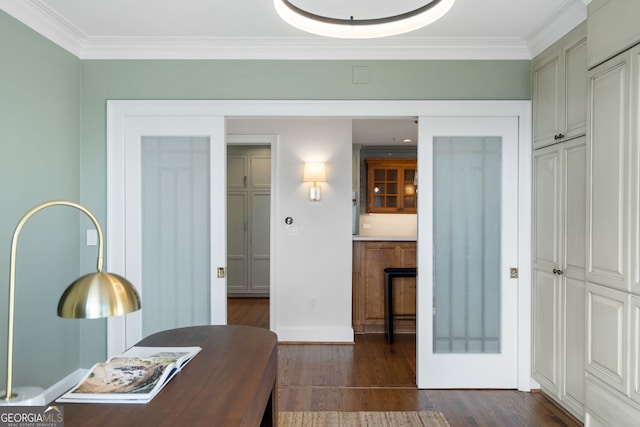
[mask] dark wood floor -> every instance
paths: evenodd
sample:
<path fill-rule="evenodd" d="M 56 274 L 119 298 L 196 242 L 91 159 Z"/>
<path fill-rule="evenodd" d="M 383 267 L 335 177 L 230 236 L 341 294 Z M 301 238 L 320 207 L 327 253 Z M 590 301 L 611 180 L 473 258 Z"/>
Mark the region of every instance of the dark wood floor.
<path fill-rule="evenodd" d="M 279 344 L 278 388 L 279 392 L 279 411 L 393 411 L 434 410 L 443 412 L 452 427 L 485 426 L 489 427 L 546 426 L 577 426 L 582 425 L 557 407 L 541 393 L 527 393 L 509 390 L 418 390 L 415 384 L 415 335 L 396 335 L 393 345 L 388 345 L 382 334 L 356 335 L 354 345 L 335 345 L 317 344 L 301 345 Z M 228 324 L 241 324 L 268 328 L 269 308 L 268 299 L 230 298 L 228 302 Z"/>

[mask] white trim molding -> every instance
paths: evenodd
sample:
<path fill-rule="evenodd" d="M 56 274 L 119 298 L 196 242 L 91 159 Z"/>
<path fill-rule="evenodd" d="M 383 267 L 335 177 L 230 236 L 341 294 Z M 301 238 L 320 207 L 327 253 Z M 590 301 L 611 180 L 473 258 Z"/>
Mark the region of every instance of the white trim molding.
<path fill-rule="evenodd" d="M 532 58 L 534 58 L 573 29 L 579 25 L 587 19 L 587 9 L 584 2 L 589 0 L 568 0 L 558 8 L 557 12 L 548 20 L 531 32 L 526 38 L 528 41 L 528 48 Z"/>
<path fill-rule="evenodd" d="M 7 13 L 80 59 L 103 59 L 120 60 L 131 59 L 222 60 L 226 59 L 321 60 L 529 60 L 586 19 L 586 0 L 564 0 L 553 17 L 524 38 L 516 37 L 430 37 L 398 36 L 390 38 L 363 40 L 345 40 L 321 38 L 312 36 L 300 37 L 110 37 L 90 35 L 50 8 L 41 0 L 0 0 L 0 9 Z"/>

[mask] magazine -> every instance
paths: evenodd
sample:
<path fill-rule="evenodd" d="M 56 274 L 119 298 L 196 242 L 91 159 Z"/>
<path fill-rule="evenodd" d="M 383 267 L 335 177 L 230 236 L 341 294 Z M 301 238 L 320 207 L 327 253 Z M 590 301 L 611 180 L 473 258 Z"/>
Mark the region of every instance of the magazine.
<path fill-rule="evenodd" d="M 125 352 L 109 359 L 105 362 L 94 365 L 80 383 L 57 399 L 56 403 L 147 403 L 163 388 L 165 384 L 183 368 L 201 349 L 200 347 L 150 347 L 134 346 Z"/>

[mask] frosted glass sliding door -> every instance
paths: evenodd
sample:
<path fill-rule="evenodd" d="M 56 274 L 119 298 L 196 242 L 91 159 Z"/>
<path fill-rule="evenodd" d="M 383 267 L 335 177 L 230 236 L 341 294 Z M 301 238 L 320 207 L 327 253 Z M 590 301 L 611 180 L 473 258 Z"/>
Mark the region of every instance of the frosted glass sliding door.
<path fill-rule="evenodd" d="M 501 242 L 501 137 L 438 137 L 434 139 L 433 186 L 434 211 L 433 216 L 434 250 L 434 320 L 433 347 L 435 353 L 499 353 L 501 346 L 500 310 L 501 292 L 500 264 Z"/>
<path fill-rule="evenodd" d="M 429 331 L 427 341 L 421 338 L 417 344 L 426 369 L 418 371 L 419 386 L 426 388 L 516 388 L 518 383 L 518 279 L 510 276 L 511 269 L 518 270 L 518 120 L 512 117 L 444 117 L 424 119 L 424 143 L 419 148 L 419 201 L 427 206 L 419 216 L 419 257 L 425 261 L 418 272 L 418 301 L 430 303 L 431 314 L 422 309 L 418 322 L 419 328 Z"/>

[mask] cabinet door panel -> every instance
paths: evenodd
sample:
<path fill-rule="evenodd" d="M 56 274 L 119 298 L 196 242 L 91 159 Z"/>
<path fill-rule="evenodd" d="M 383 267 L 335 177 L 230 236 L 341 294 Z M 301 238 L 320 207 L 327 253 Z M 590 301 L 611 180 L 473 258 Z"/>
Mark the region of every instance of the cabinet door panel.
<path fill-rule="evenodd" d="M 533 77 L 534 105 L 534 139 L 536 146 L 543 146 L 555 142 L 554 137 L 564 126 L 561 113 L 562 109 L 560 94 L 561 74 L 560 51 L 554 52 L 550 57 L 545 58 L 534 65 Z"/>
<path fill-rule="evenodd" d="M 588 149 L 588 226 L 590 231 L 587 256 L 587 280 L 621 289 L 627 289 L 625 274 L 626 262 L 626 241 L 627 231 L 626 223 L 627 196 L 628 130 L 629 56 L 624 55 L 593 70 L 590 75 L 590 131 Z"/>
<path fill-rule="evenodd" d="M 558 276 L 550 272 L 534 269 L 533 273 L 532 294 L 533 298 L 532 317 L 534 327 L 533 362 L 533 377 L 550 393 L 557 397 L 559 396 L 559 369 L 560 365 L 559 356 L 560 325 L 559 316 L 559 301 Z"/>
<path fill-rule="evenodd" d="M 638 26 L 638 17 L 640 13 L 640 3 L 636 0 L 594 0 L 589 3 L 588 9 L 589 13 L 588 24 L 588 65 L 592 67 L 637 43 L 640 39 L 640 26 Z"/>
<path fill-rule="evenodd" d="M 240 188 L 245 188 L 247 184 L 246 179 L 248 173 L 246 161 L 244 156 L 238 156 L 229 154 L 227 158 L 227 187 L 231 189 Z"/>
<path fill-rule="evenodd" d="M 256 188 L 263 188 L 270 189 L 271 183 L 271 158 L 269 153 L 265 154 L 252 154 L 250 157 L 251 183 L 251 187 Z"/>
<path fill-rule="evenodd" d="M 632 399 L 639 403 L 640 403 L 640 297 L 634 296 L 631 299 L 631 310 L 632 328 L 631 332 L 633 339 L 632 343 L 631 364 L 633 370 L 632 373 L 631 395 Z"/>
<path fill-rule="evenodd" d="M 576 278 L 584 279 L 586 253 L 585 249 L 586 233 L 586 142 L 586 137 L 581 137 L 563 145 L 564 155 L 563 181 L 564 203 L 564 252 L 564 265 L 562 269 L 568 274 Z"/>
<path fill-rule="evenodd" d="M 564 284 L 563 307 L 563 312 L 564 335 L 563 339 L 564 361 L 564 378 L 561 398 L 578 413 L 583 413 L 585 378 L 585 318 L 585 283 L 581 280 L 575 280 L 567 277 Z"/>
<path fill-rule="evenodd" d="M 364 312 L 364 317 L 365 321 L 376 320 L 384 321 L 384 268 L 391 267 L 395 265 L 395 247 L 365 247 L 365 251 L 363 259 L 364 264 L 363 271 L 365 275 L 364 280 L 364 297 L 365 301 Z"/>
<path fill-rule="evenodd" d="M 399 278 L 394 280 L 394 313 L 399 314 L 416 314 L 416 278 Z M 398 267 L 416 267 L 416 250 L 415 245 L 411 247 L 399 247 L 398 262 Z"/>
<path fill-rule="evenodd" d="M 415 214 L 417 209 L 417 194 L 415 182 L 416 170 L 416 159 L 387 159 L 367 158 L 365 161 L 367 165 L 367 213 L 380 213 Z"/>
<path fill-rule="evenodd" d="M 628 345 L 627 302 L 628 294 L 601 286 L 587 283 L 587 358 L 586 362 L 587 372 L 624 394 L 628 394 L 628 363 L 629 349 Z"/>
<path fill-rule="evenodd" d="M 246 291 L 248 288 L 248 260 L 247 256 L 248 250 L 247 215 L 248 205 L 247 192 L 235 192 L 227 191 L 227 209 L 228 213 L 227 222 L 227 234 L 234 237 L 227 240 L 227 288 L 229 293 Z"/>
<path fill-rule="evenodd" d="M 251 289 L 255 291 L 262 291 L 268 295 L 270 287 L 270 213 L 271 198 L 270 192 L 261 193 L 255 192 L 251 194 L 250 210 L 251 214 L 250 247 L 250 265 Z"/>
<path fill-rule="evenodd" d="M 535 151 L 533 164 L 534 182 L 533 194 L 534 198 L 533 233 L 533 263 L 538 268 L 545 269 L 550 272 L 555 268 L 560 268 L 560 259 L 559 240 L 561 236 L 561 228 L 560 211 L 561 207 L 560 198 L 561 166 L 559 146 L 556 145 Z"/>
<path fill-rule="evenodd" d="M 587 59 L 586 48 L 587 42 L 585 37 L 578 42 L 566 49 L 564 58 L 566 91 L 565 92 L 565 103 L 566 127 L 565 140 L 580 135 L 584 135 L 586 130 L 587 104 Z"/>
<path fill-rule="evenodd" d="M 636 46 L 631 52 L 632 68 L 632 96 L 631 100 L 632 110 L 632 117 L 636 117 L 635 121 L 632 125 L 632 140 L 630 144 L 631 150 L 630 157 L 632 162 L 630 168 L 630 175 L 632 202 L 630 228 L 632 239 L 631 274 L 632 292 L 637 295 L 640 295 L 640 119 L 637 118 L 640 113 L 640 46 Z"/>

